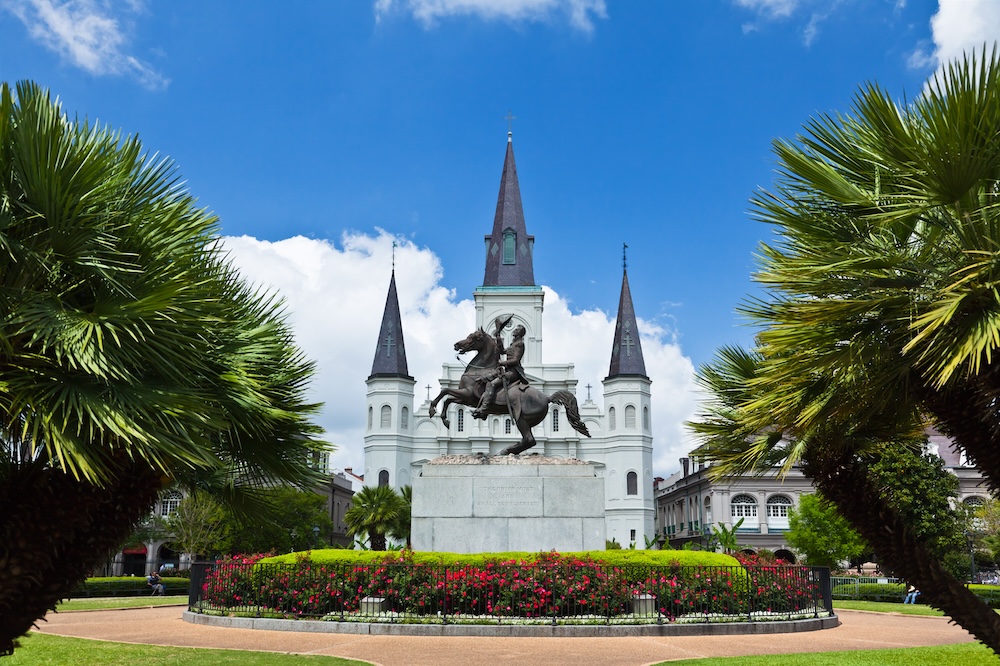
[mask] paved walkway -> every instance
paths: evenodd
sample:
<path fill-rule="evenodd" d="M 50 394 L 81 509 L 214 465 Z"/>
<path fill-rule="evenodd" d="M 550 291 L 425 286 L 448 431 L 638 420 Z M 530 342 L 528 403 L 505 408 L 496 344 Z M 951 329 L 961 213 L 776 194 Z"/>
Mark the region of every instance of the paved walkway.
<path fill-rule="evenodd" d="M 132 643 L 254 650 L 339 656 L 386 666 L 444 666 L 475 663 L 560 666 L 599 664 L 611 666 L 639 666 L 669 660 L 704 657 L 756 655 L 912 647 L 970 642 L 973 637 L 944 618 L 850 611 L 840 611 L 841 626 L 828 630 L 790 634 L 747 636 L 603 638 L 516 638 L 372 636 L 233 629 L 191 624 L 180 619 L 183 607 L 170 606 L 138 609 L 60 613 L 51 613 L 38 626 L 43 633 Z"/>

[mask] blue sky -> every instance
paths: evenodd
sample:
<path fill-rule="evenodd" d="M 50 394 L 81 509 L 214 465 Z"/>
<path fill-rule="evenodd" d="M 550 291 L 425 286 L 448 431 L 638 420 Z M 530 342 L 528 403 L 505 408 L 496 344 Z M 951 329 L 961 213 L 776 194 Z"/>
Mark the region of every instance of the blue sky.
<path fill-rule="evenodd" d="M 441 364 L 452 360 L 451 345 L 474 324 L 471 293 L 483 278 L 483 235 L 490 231 L 505 146 L 508 108 L 514 111 L 514 143 L 528 232 L 535 235 L 535 280 L 547 287 L 545 361 L 575 361 L 580 384 L 598 387 L 607 370 L 620 283 L 622 242 L 629 245 L 629 276 L 654 392 L 655 472 L 665 476 L 691 444 L 681 424 L 697 408 L 691 373 L 722 344 L 749 343 L 753 333 L 733 310 L 753 289 L 754 249 L 771 231 L 747 217 L 748 197 L 773 179 L 772 139 L 793 136 L 811 116 L 848 110 L 858 85 L 874 80 L 900 99 L 915 97 L 941 62 L 1000 36 L 1000 4 L 989 0 L 723 0 L 699 2 L 568 0 L 394 0 L 290 3 L 114 0 L 4 0 L 0 5 L 0 79 L 34 79 L 60 97 L 65 110 L 140 136 L 147 149 L 173 157 L 188 187 L 220 220 L 227 245 L 249 279 L 283 293 L 300 342 L 319 364 L 316 398 L 329 402 L 322 419 L 340 466 L 362 467 L 364 392 L 389 277 L 391 242 L 398 241 L 397 274 L 411 369 L 420 386 L 436 386 Z"/>

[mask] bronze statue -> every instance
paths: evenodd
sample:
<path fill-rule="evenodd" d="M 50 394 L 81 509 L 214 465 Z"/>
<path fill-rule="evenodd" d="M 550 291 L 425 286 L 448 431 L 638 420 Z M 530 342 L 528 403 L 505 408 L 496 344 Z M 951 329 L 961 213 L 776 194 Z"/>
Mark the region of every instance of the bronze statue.
<path fill-rule="evenodd" d="M 504 350 L 500 332 L 510 319 L 508 316 L 507 321 L 501 324 L 500 319 L 495 322 L 497 327 L 495 337 L 498 347 L 498 353 L 506 353 L 506 359 L 498 362 L 496 369 L 488 375 L 486 388 L 478 406 L 472 413 L 474 418 L 486 419 L 490 406 L 494 405 L 494 396 L 501 387 L 508 391 L 519 384 L 529 384 L 521 363 L 525 350 L 524 337 L 526 330 L 523 325 L 518 325 L 513 331 L 513 340 L 510 346 Z"/>
<path fill-rule="evenodd" d="M 429 406 L 429 416 L 434 417 L 438 403 L 447 396 L 442 408 L 441 418 L 446 427 L 451 427 L 446 412 L 452 403 L 476 408 L 478 418 L 484 418 L 488 415 L 510 415 L 521 435 L 521 441 L 501 451 L 501 455 L 518 454 L 534 446 L 536 442 L 530 430 L 547 416 L 550 402 L 564 406 L 567 419 L 574 430 L 588 437 L 589 431 L 581 420 L 575 395 L 567 391 L 558 391 L 549 396 L 528 385 L 520 364 L 524 351 L 524 326 L 515 327 L 515 339 L 506 351 L 507 359 L 501 364 L 500 357 L 504 350 L 499 331 L 511 320 L 509 316 L 503 323 L 498 317 L 495 337 L 480 328 L 453 346 L 460 355 L 475 350 L 477 354 L 468 365 L 460 380 L 458 389 L 443 389 Z M 483 399 L 488 386 L 494 389 L 494 394 L 489 401 Z M 503 391 L 499 390 L 506 376 L 508 384 Z"/>

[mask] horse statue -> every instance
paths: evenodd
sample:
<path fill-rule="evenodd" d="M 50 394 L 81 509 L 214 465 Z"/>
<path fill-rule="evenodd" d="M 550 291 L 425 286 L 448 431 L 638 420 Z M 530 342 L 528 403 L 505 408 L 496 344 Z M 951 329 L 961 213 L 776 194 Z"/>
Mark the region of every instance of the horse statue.
<path fill-rule="evenodd" d="M 488 408 L 487 415 L 510 415 L 521 435 L 521 442 L 502 450 L 499 455 L 518 454 L 534 446 L 536 442 L 530 429 L 541 422 L 547 414 L 550 402 L 564 406 L 567 418 L 574 430 L 590 438 L 590 433 L 580 417 L 576 396 L 568 391 L 558 391 L 549 396 L 534 388 L 523 384 L 514 384 L 497 393 L 494 403 Z M 441 419 L 446 427 L 451 427 L 447 414 L 449 406 L 453 403 L 476 408 L 484 392 L 488 375 L 495 370 L 500 359 L 500 353 L 496 340 L 480 327 L 455 344 L 453 349 L 461 355 L 473 350 L 477 352 L 462 376 L 457 389 L 443 389 L 431 403 L 429 409 L 429 417 L 435 416 L 438 402 L 447 396 L 442 407 Z"/>

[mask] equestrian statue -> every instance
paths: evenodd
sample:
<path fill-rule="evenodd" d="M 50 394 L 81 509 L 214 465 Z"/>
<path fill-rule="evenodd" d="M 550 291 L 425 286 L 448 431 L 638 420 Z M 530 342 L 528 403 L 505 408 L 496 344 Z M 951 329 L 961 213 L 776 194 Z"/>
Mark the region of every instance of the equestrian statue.
<path fill-rule="evenodd" d="M 475 418 L 485 419 L 490 415 L 509 415 L 521 434 L 521 441 L 501 451 L 499 455 L 518 454 L 534 446 L 536 442 L 531 432 L 532 427 L 542 422 L 548 412 L 549 402 L 564 406 L 567 418 L 574 430 L 588 437 L 590 432 L 580 418 L 578 405 L 575 395 L 568 391 L 560 390 L 549 396 L 530 386 L 521 364 L 525 349 L 524 342 L 525 328 L 519 324 L 513 331 L 513 339 L 509 347 L 504 347 L 500 331 L 511 322 L 512 314 L 505 319 L 497 318 L 495 335 L 491 336 L 481 326 L 464 339 L 455 343 L 454 348 L 460 355 L 472 351 L 477 352 L 462 376 L 457 389 L 443 389 L 430 404 L 429 417 L 435 416 L 437 405 L 444 397 L 441 418 L 446 427 L 451 427 L 447 414 L 449 406 L 453 403 L 476 408 L 472 413 Z"/>

